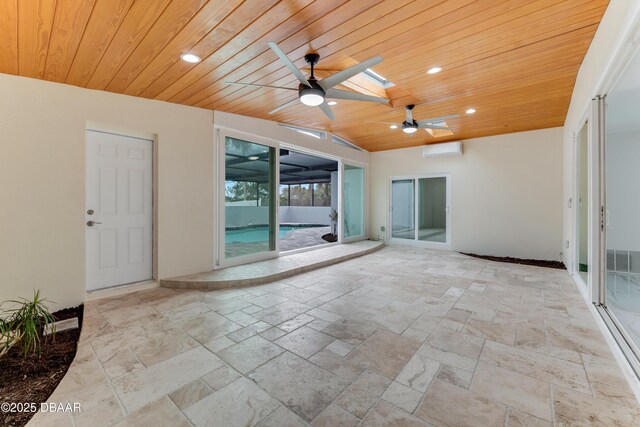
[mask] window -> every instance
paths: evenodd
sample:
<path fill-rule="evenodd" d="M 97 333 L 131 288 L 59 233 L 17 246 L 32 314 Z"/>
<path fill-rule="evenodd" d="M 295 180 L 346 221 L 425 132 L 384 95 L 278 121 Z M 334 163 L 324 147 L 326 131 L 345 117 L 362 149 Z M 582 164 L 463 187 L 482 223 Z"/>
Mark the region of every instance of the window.
<path fill-rule="evenodd" d="M 331 205 L 331 183 L 314 183 L 313 186 L 313 206 L 327 207 Z"/>

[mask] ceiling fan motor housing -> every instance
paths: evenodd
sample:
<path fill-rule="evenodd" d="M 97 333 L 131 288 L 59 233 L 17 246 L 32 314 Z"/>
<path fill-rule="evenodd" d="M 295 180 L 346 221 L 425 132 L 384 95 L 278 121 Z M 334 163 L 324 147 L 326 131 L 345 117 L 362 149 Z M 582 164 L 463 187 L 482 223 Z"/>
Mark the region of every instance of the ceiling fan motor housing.
<path fill-rule="evenodd" d="M 320 55 L 316 53 L 306 53 L 304 57 L 305 61 L 311 66 L 312 66 L 316 65 L 319 61 L 320 57 Z"/>

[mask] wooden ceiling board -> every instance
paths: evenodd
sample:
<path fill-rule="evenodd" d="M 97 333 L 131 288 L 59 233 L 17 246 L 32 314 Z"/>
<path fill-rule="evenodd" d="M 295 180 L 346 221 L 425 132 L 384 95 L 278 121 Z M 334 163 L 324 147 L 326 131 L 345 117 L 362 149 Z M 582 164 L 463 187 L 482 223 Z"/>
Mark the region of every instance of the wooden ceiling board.
<path fill-rule="evenodd" d="M 11 74 L 18 74 L 18 7 L 17 0 L 5 0 L 0 2 L 0 73 Z"/>
<path fill-rule="evenodd" d="M 174 102 L 186 102 L 191 97 L 197 97 L 195 101 L 223 89 L 222 95 L 243 90 L 238 87 L 225 84 L 223 80 L 253 82 L 247 77 L 254 72 L 259 72 L 265 76 L 285 67 L 280 61 L 274 61 L 275 55 L 266 45 L 266 39 L 263 44 L 258 47 L 260 53 L 250 51 L 252 56 L 247 58 L 240 68 L 234 63 L 224 64 L 218 69 L 214 69 L 212 73 L 198 76 L 197 85 L 195 81 L 192 86 L 181 91 L 176 91 L 174 95 L 169 98 L 163 97 L 171 94 L 162 94 L 163 98 Z M 310 46 L 312 40 L 319 35 L 324 35 L 334 29 L 337 24 L 362 15 L 366 14 L 368 10 L 378 10 L 378 5 L 367 5 L 357 2 L 350 2 L 334 9 L 325 16 L 322 16 L 305 28 L 303 32 L 298 32 L 283 40 L 273 39 L 285 52 L 290 52 L 293 48 L 298 48 L 299 60 L 311 49 L 317 49 L 317 46 Z M 325 12 L 324 3 L 320 3 L 323 12 Z M 380 0 L 375 0 L 370 3 L 380 2 Z"/>
<path fill-rule="evenodd" d="M 57 82 L 64 82 L 68 73 L 85 30 L 90 16 L 95 4 L 96 0 L 58 0 L 55 16 L 51 33 L 51 37 L 48 48 L 44 73 L 44 79 Z"/>
<path fill-rule="evenodd" d="M 503 75 L 498 75 L 488 66 L 483 66 L 486 71 L 485 75 L 480 75 L 485 81 L 507 86 L 513 82 L 520 72 L 526 72 L 532 68 L 531 64 L 526 62 L 522 63 L 520 69 L 517 68 L 518 63 L 507 57 L 516 55 L 526 58 L 532 54 L 527 51 L 545 51 L 547 56 L 553 58 L 553 64 L 557 65 L 559 61 L 563 61 L 565 58 L 563 48 L 573 33 L 569 32 L 564 34 L 560 40 L 548 39 L 541 45 L 533 44 L 529 45 L 517 50 L 509 50 L 503 54 L 504 58 L 500 56 L 494 57 L 489 57 L 489 60 L 496 63 L 498 67 L 503 66 L 504 70 Z M 476 75 L 475 73 L 470 76 L 454 76 L 454 81 L 459 83 L 462 87 L 455 91 L 449 91 L 454 97 L 459 95 L 461 90 L 468 91 L 470 87 L 475 87 L 471 79 Z M 282 94 L 283 91 L 273 90 L 282 96 L 282 99 L 278 99 L 272 106 L 286 99 L 291 99 L 291 95 L 286 93 Z M 549 68 L 547 61 L 538 61 L 537 64 L 540 64 L 538 71 L 543 72 Z M 430 76 L 425 73 L 420 78 L 427 80 L 430 78 L 437 79 L 445 76 L 445 73 L 434 76 Z M 581 45 L 585 52 L 588 45 L 588 40 L 581 36 L 579 31 L 578 36 L 582 40 Z M 574 68 L 578 66 L 582 56 L 585 53 L 581 52 L 580 54 L 575 56 Z M 580 30 L 590 34 L 596 29 L 594 24 L 590 28 Z M 556 47 L 559 49 L 558 55 L 551 55 Z M 278 81 L 274 84 L 283 85 L 287 84 L 282 81 Z M 277 120 L 283 114 L 287 114 L 287 111 L 275 116 Z M 426 87 L 440 87 L 436 84 L 423 86 Z M 448 111 L 434 114 L 433 115 L 447 114 Z M 431 101 L 432 97 L 426 96 L 423 98 Z M 353 114 L 358 114 L 355 112 L 349 117 L 352 119 L 356 118 Z M 377 108 L 384 110 L 385 106 L 378 106 Z M 360 107 L 358 112 L 362 111 L 366 107 Z M 568 88 L 572 89 L 573 80 Z M 238 111 L 231 108 L 231 112 Z M 481 73 L 482 69 L 476 72 Z M 364 104 L 358 103 L 359 106 Z M 528 52 L 521 52 L 523 50 Z"/>
<path fill-rule="evenodd" d="M 457 6 L 460 1 L 468 3 L 474 0 L 460 0 L 453 2 L 431 1 L 407 2 L 403 5 L 397 3 L 393 5 L 388 2 L 382 2 L 359 15 L 357 22 L 348 21 L 328 32 L 323 34 L 311 43 L 313 47 L 320 55 L 320 66 L 325 62 L 330 62 L 341 56 L 348 55 L 350 51 L 377 44 L 389 27 L 401 25 L 403 27 L 410 25 L 407 21 L 411 16 L 419 15 L 423 12 L 420 7 L 431 13 L 427 14 L 435 19 L 438 12 L 433 9 L 447 6 L 448 10 Z M 266 67 L 259 68 L 257 72 L 250 76 L 245 76 L 242 81 L 255 82 L 261 83 L 278 81 L 284 83 L 279 86 L 285 86 L 287 80 L 294 82 L 291 78 L 291 73 L 279 62 Z M 304 55 L 309 49 L 307 45 L 302 45 L 290 53 L 283 45 L 283 50 L 287 53 L 292 61 L 300 68 L 305 68 Z M 234 98 L 248 94 L 252 97 L 250 88 L 234 88 L 232 92 L 226 87 L 218 93 L 214 92 L 209 88 L 202 93 L 220 99 L 225 92 L 234 93 Z M 226 108 L 226 103 L 216 103 L 210 104 L 208 99 L 203 99 L 191 105 L 207 108 Z M 187 104 L 198 99 L 186 99 Z M 274 80 L 282 77 L 285 80 Z M 260 78 L 267 77 L 266 81 Z M 353 41 L 357 41 L 354 47 Z"/>
<path fill-rule="evenodd" d="M 299 126 L 330 130 L 364 148 L 374 151 L 551 127 L 563 125 L 578 70 L 609 1 L 603 0 L 158 0 L 0 0 L 0 72 L 274 120 Z M 303 55 L 313 50 L 321 55 L 317 75 L 320 79 L 373 56 L 382 55 L 385 60 L 373 69 L 396 85 L 390 89 L 379 87 L 361 75 L 341 85 L 340 89 L 391 98 L 389 105 L 341 100 L 332 108 L 338 118 L 331 122 L 319 109 L 305 106 L 286 108 L 271 116 L 268 112 L 298 95 L 293 91 L 230 86 L 225 81 L 239 81 L 297 88 L 298 82 L 265 42 L 274 40 L 304 74 L 310 72 Z M 412 137 L 377 122 L 402 122 L 406 103 L 418 104 L 413 112 L 417 119 L 455 113 L 461 116 L 447 121 L 454 134 L 435 137 L 421 131 Z M 189 52 L 202 57 L 202 62 L 192 65 L 181 60 L 179 55 Z M 429 75 L 425 71 L 435 65 L 443 67 L 441 74 Z M 477 109 L 474 115 L 463 114 L 469 106 Z"/>
<path fill-rule="evenodd" d="M 174 0 L 169 4 L 160 17 L 132 52 L 129 59 L 122 66 L 104 89 L 114 92 L 123 92 L 129 84 L 133 78 L 137 76 L 157 55 L 161 49 L 171 41 L 195 15 L 206 2 L 206 0 Z"/>
<path fill-rule="evenodd" d="M 272 84 L 278 86 L 282 86 L 295 87 L 297 81 L 285 70 L 282 70 L 285 76 L 284 79 L 276 80 L 258 80 L 257 83 L 264 84 Z M 210 104 L 198 103 L 194 105 L 202 107 L 208 107 L 224 109 L 230 108 L 231 110 L 241 102 L 237 94 L 232 103 L 223 104 L 225 103 Z M 500 39 L 496 40 L 492 39 L 485 45 L 492 50 L 485 55 L 488 56 L 497 55 L 497 51 L 500 46 L 497 44 Z M 475 48 L 468 51 L 464 51 L 459 55 L 462 57 L 475 53 L 477 60 L 479 60 L 478 48 Z M 253 95 L 256 89 L 252 88 L 247 88 L 242 90 L 249 96 L 253 104 Z M 394 80 L 399 86 L 412 92 L 412 89 L 406 87 L 406 82 L 402 80 Z M 507 45 L 504 49 L 509 50 L 514 49 L 514 46 L 502 36 L 503 41 L 502 43 Z M 423 71 L 418 75 L 422 78 L 428 78 L 432 77 L 425 73 L 426 67 L 421 66 L 419 69 Z M 380 70 L 381 74 L 387 76 L 387 73 L 383 67 L 386 61 L 376 67 L 376 71 Z M 283 97 L 290 98 L 289 94 L 284 91 L 280 91 Z M 269 89 L 257 89 L 261 91 L 265 91 Z"/>
<path fill-rule="evenodd" d="M 186 90 L 182 92 L 183 96 L 179 98 L 176 95 L 176 100 L 184 98 L 189 91 L 197 91 L 203 80 L 205 80 L 217 74 L 225 73 L 224 68 L 220 69 L 219 64 L 229 64 L 234 68 L 238 67 L 236 58 L 245 58 L 250 57 L 258 52 L 265 53 L 269 49 L 265 43 L 270 39 L 265 35 L 270 34 L 274 31 L 280 32 L 282 29 L 282 22 L 289 13 L 297 13 L 305 9 L 314 0 L 292 0 L 287 3 L 280 2 L 272 7 L 268 12 L 257 18 L 253 25 L 248 27 L 227 42 L 227 44 L 210 56 L 207 60 L 207 64 L 211 64 L 211 70 L 200 78 Z M 254 43 L 259 39 L 262 43 Z M 253 46 L 254 50 L 249 49 Z"/>
<path fill-rule="evenodd" d="M 41 79 L 43 78 L 49 42 L 55 14 L 56 4 L 56 0 L 47 1 L 31 0 L 19 0 L 17 17 L 18 21 L 18 73 L 22 76 Z"/>
<path fill-rule="evenodd" d="M 65 82 L 76 86 L 85 87 L 90 78 L 110 44 L 112 39 L 128 12 L 134 0 L 97 0 L 84 32 Z"/>
<path fill-rule="evenodd" d="M 166 7 L 170 4 L 171 0 L 135 0 L 122 23 L 118 29 L 101 59 L 100 63 L 87 83 L 86 87 L 94 89 L 104 89 L 108 83 L 113 77 L 117 71 L 130 56 L 135 48 L 143 39 L 147 33 L 152 27 L 161 17 Z"/>
<path fill-rule="evenodd" d="M 176 63 L 160 78 L 154 82 L 142 92 L 140 96 L 164 100 L 171 99 L 163 94 L 170 89 L 173 83 L 180 80 L 174 93 L 178 93 L 191 85 L 194 81 L 207 74 L 217 65 L 212 55 L 216 52 L 251 23 L 255 17 L 267 12 L 278 1 L 274 0 L 245 0 L 239 6 L 208 34 L 197 43 L 190 51 L 204 59 L 200 64 L 189 64 L 182 61 Z"/>
<path fill-rule="evenodd" d="M 180 60 L 179 54 L 192 52 L 195 45 L 209 34 L 213 33 L 219 24 L 242 3 L 242 0 L 210 0 L 187 25 L 165 46 L 155 56 L 152 60 L 129 84 L 125 89 L 124 93 L 135 96 L 139 95 L 153 84 L 160 86 L 168 77 L 165 73 L 170 69 L 175 70 L 176 80 L 181 75 L 185 73 L 184 69 L 179 69 L 176 65 L 185 66 L 186 62 Z M 210 38 L 216 39 L 214 32 Z"/>

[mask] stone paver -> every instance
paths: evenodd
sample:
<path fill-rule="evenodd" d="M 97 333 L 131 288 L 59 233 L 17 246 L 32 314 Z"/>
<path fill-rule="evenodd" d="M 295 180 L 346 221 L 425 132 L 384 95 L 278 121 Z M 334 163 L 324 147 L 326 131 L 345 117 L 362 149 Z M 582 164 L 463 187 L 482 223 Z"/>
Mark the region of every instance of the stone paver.
<path fill-rule="evenodd" d="M 77 357 L 49 402 L 81 402 L 83 411 L 75 414 L 37 413 L 31 425 L 171 425 L 346 426 L 412 426 L 449 425 L 464 426 L 571 425 L 640 426 L 640 407 L 572 279 L 563 271 L 484 261 L 445 251 L 391 246 L 373 254 L 264 285 L 213 291 L 154 289 L 87 303 Z"/>

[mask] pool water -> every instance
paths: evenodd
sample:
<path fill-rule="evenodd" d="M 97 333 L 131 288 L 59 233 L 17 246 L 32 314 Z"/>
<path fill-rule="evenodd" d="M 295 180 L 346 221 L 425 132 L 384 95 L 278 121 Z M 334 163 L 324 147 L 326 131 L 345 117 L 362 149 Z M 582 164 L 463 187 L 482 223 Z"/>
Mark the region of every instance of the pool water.
<path fill-rule="evenodd" d="M 268 241 L 269 236 L 268 233 L 268 228 L 264 227 L 265 228 L 251 228 L 243 230 L 226 230 L 225 235 L 225 244 L 242 243 L 251 243 Z M 293 227 L 280 227 L 279 238 L 283 238 L 288 231 L 296 229 Z"/>

